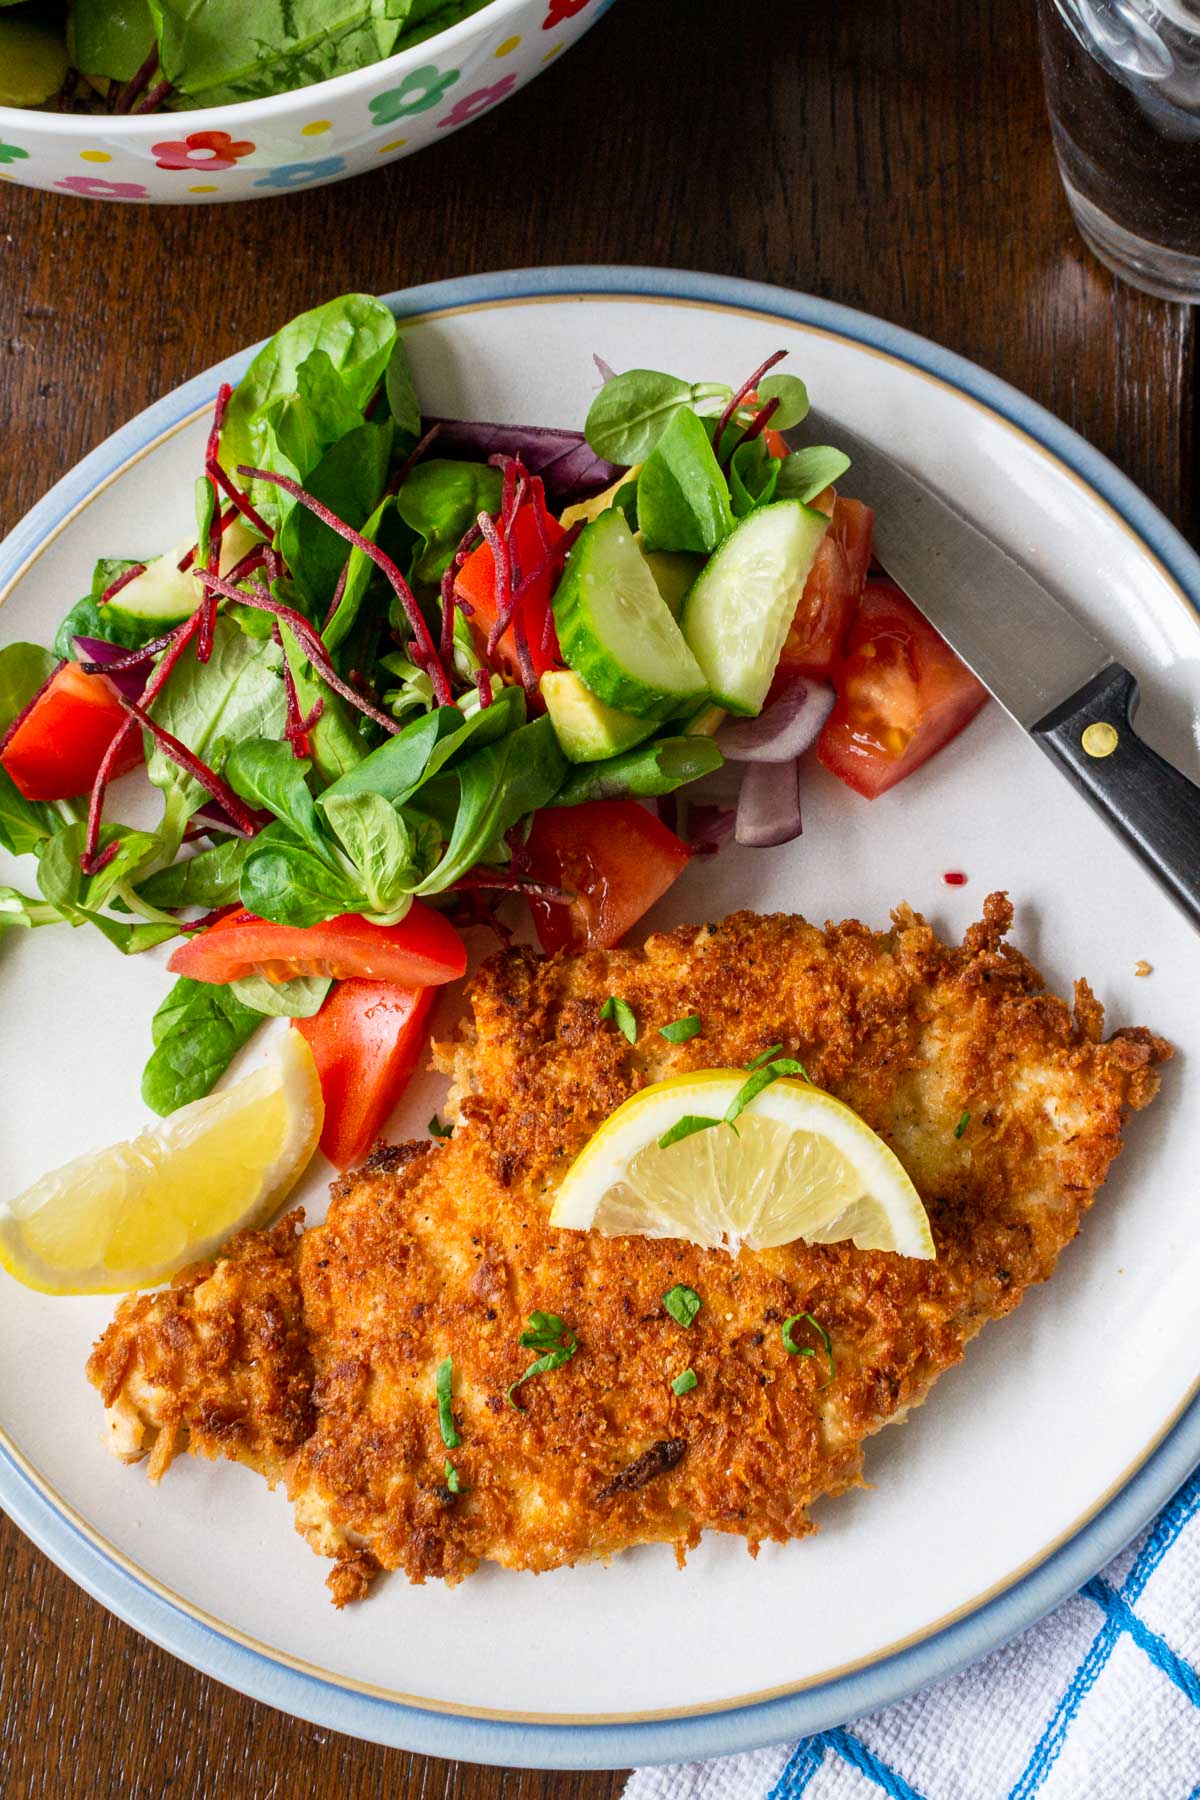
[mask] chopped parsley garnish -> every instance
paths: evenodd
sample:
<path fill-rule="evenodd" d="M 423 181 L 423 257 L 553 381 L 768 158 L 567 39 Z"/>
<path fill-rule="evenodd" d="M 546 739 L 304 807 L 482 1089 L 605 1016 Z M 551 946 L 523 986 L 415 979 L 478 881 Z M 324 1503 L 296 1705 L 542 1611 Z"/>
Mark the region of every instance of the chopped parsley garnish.
<path fill-rule="evenodd" d="M 782 1077 L 800 1076 L 807 1080 L 806 1072 L 802 1064 L 794 1059 L 780 1057 L 764 1064 L 760 1063 L 749 1076 L 727 1109 L 723 1122 L 732 1125 L 758 1093 Z"/>
<path fill-rule="evenodd" d="M 701 1032 L 701 1019 L 699 1013 L 693 1012 L 659 1028 L 659 1034 L 671 1044 L 681 1044 L 688 1041 Z"/>
<path fill-rule="evenodd" d="M 531 1378 L 550 1372 L 562 1366 L 574 1356 L 578 1347 L 577 1338 L 565 1336 L 564 1322 L 558 1315 L 535 1312 L 530 1315 L 529 1328 L 520 1335 L 519 1342 L 523 1347 L 539 1347 L 544 1344 L 556 1346 L 533 1362 L 518 1379 L 511 1384 L 506 1395 L 509 1405 L 519 1412 L 525 1411 L 513 1398 L 515 1391 Z"/>
<path fill-rule="evenodd" d="M 518 1342 L 522 1347 L 544 1348 L 556 1346 L 562 1338 L 565 1322 L 559 1315 L 538 1311 L 534 1311 L 529 1318 L 529 1326 L 520 1336 Z"/>
<path fill-rule="evenodd" d="M 458 1494 L 466 1491 L 462 1486 L 459 1474 L 453 1463 L 447 1459 L 445 1463 L 445 1485 L 448 1491 L 453 1494 Z"/>
<path fill-rule="evenodd" d="M 461 1443 L 461 1437 L 455 1426 L 452 1408 L 453 1360 L 448 1356 L 439 1364 L 436 1374 L 436 1386 L 441 1436 L 446 1447 L 450 1449 L 457 1448 Z"/>
<path fill-rule="evenodd" d="M 746 1065 L 748 1071 L 753 1072 L 779 1055 L 782 1051 L 784 1046 L 780 1043 L 776 1043 L 763 1052 L 756 1058 Z"/>
<path fill-rule="evenodd" d="M 626 1001 L 616 995 L 610 995 L 601 1009 L 601 1019 L 613 1021 L 632 1046 L 637 1044 L 638 1033 L 637 1021 L 633 1010 Z"/>
<path fill-rule="evenodd" d="M 693 1370 L 689 1367 L 675 1377 L 671 1383 L 672 1390 L 677 1396 L 681 1396 L 695 1388 L 698 1384 L 698 1378 Z"/>
<path fill-rule="evenodd" d="M 676 1284 L 662 1296 L 663 1303 L 670 1316 L 681 1326 L 686 1328 L 690 1326 L 702 1308 L 701 1297 L 688 1285 Z"/>
<path fill-rule="evenodd" d="M 427 1128 L 429 1133 L 436 1138 L 446 1140 L 453 1136 L 454 1128 L 453 1124 L 443 1124 L 436 1113 L 430 1120 Z"/>
<path fill-rule="evenodd" d="M 954 1133 L 955 1139 L 961 1139 L 970 1123 L 971 1115 L 970 1111 L 964 1111 L 961 1116 L 955 1128 Z"/>
<path fill-rule="evenodd" d="M 832 1341 L 828 1332 L 811 1313 L 801 1312 L 788 1318 L 780 1328 L 785 1349 L 791 1355 L 811 1357 L 817 1354 L 814 1348 L 796 1343 L 792 1335 L 792 1328 L 801 1321 L 807 1322 L 820 1337 L 825 1353 L 828 1358 L 830 1371 L 829 1380 L 821 1386 L 827 1386 L 834 1380 L 835 1368 Z"/>
<path fill-rule="evenodd" d="M 658 1148 L 663 1149 L 696 1133 L 718 1125 L 721 1121 L 714 1117 L 684 1114 L 658 1141 Z"/>

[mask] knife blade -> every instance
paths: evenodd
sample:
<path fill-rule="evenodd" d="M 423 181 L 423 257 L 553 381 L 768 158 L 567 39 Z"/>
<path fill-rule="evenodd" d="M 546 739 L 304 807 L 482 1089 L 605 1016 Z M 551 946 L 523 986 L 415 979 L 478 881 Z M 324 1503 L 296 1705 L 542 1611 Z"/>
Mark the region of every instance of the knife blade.
<path fill-rule="evenodd" d="M 849 482 L 855 495 L 875 509 L 874 552 L 888 573 L 1005 708 L 1076 785 L 1196 923 L 1200 925 L 1200 788 L 1138 738 L 1132 724 L 1138 696 L 1136 677 L 1016 559 L 920 479 L 844 425 L 809 414 L 803 440 L 838 445 L 853 459 Z"/>

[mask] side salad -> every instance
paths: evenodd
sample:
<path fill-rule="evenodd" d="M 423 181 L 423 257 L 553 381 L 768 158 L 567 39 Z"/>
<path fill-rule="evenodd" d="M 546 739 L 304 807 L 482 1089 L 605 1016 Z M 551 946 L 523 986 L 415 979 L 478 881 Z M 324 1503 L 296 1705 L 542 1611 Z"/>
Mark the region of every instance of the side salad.
<path fill-rule="evenodd" d="M 545 950 L 616 944 L 697 855 L 713 852 L 729 829 L 746 845 L 780 844 L 800 831 L 798 760 L 807 749 L 863 795 L 881 794 L 938 750 L 979 709 L 984 691 L 898 590 L 871 576 L 871 510 L 836 490 L 849 459 L 829 446 L 792 449 L 784 436 L 808 411 L 804 384 L 770 357 L 738 387 L 600 365 L 601 385 L 582 432 L 433 418 L 423 413 L 394 316 L 378 299 L 350 293 L 291 320 L 218 397 L 194 494 L 195 529 L 167 552 L 105 555 L 48 647 L 17 642 L 0 651 L 0 845 L 33 861 L 33 892 L 0 888 L 0 928 L 94 928 L 125 956 L 175 941 L 167 966 L 176 979 L 155 1015 L 141 1093 L 162 1116 L 207 1094 L 264 1017 L 289 1017 L 311 1044 L 325 1099 L 324 1151 L 339 1168 L 365 1157 L 420 1057 L 434 990 L 465 972 L 462 926 L 485 922 L 505 937 L 504 903 L 527 903 Z M 744 766 L 736 814 L 693 787 L 728 763 Z M 127 796 L 137 817 L 158 815 L 153 828 L 121 822 Z"/>
<path fill-rule="evenodd" d="M 22 107 L 57 105 L 63 110 L 123 113 L 219 106 L 287 92 L 368 66 L 435 35 L 485 7 L 491 0 L 0 0 L 0 104 Z"/>

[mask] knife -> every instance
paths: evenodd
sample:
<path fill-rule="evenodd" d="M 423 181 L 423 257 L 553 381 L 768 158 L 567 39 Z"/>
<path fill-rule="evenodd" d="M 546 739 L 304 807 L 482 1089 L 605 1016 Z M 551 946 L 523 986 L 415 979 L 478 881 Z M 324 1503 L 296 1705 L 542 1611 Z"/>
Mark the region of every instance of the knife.
<path fill-rule="evenodd" d="M 1200 788 L 1140 739 L 1132 726 L 1139 693 L 1136 677 L 1017 561 L 925 484 L 840 423 L 808 415 L 804 439 L 838 445 L 852 458 L 854 494 L 875 508 L 874 549 L 880 563 L 1013 718 L 1058 765 L 1196 923 L 1200 926 Z"/>

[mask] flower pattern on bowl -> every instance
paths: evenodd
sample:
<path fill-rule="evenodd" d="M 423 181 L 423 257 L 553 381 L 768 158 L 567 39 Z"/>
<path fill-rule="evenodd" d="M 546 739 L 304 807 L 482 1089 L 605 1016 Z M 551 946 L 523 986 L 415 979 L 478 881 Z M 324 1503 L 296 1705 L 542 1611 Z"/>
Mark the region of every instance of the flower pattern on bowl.
<path fill-rule="evenodd" d="M 505 99 L 517 84 L 517 76 L 511 73 L 498 82 L 476 90 L 460 98 L 445 116 L 438 122 L 439 128 L 455 128 L 468 122 Z"/>
<path fill-rule="evenodd" d="M 450 87 L 460 79 L 461 70 L 455 69 L 441 71 L 433 63 L 411 72 L 399 86 L 372 97 L 369 107 L 375 125 L 388 125 L 404 117 L 416 115 L 437 105 Z"/>
<path fill-rule="evenodd" d="M 185 140 L 168 140 L 154 144 L 151 148 L 158 167 L 162 169 L 212 172 L 226 170 L 235 166 L 237 161 L 253 153 L 256 147 L 254 143 L 247 140 L 234 141 L 228 132 L 217 130 L 204 130 L 189 134 Z"/>
<path fill-rule="evenodd" d="M 286 190 L 309 186 L 334 177 L 342 173 L 346 166 L 346 159 L 340 155 L 325 158 L 282 165 L 271 170 L 254 183 L 255 188 Z"/>
<path fill-rule="evenodd" d="M 550 0 L 549 9 L 542 26 L 542 30 L 550 30 L 576 16 L 589 4 L 589 0 Z"/>
<path fill-rule="evenodd" d="M 19 160 L 28 160 L 29 152 L 21 147 L 0 141 L 0 166 Z"/>
<path fill-rule="evenodd" d="M 132 201 L 148 200 L 150 196 L 148 188 L 141 184 L 108 180 L 100 177 L 72 176 L 57 181 L 54 185 L 73 194 L 87 198 Z"/>

